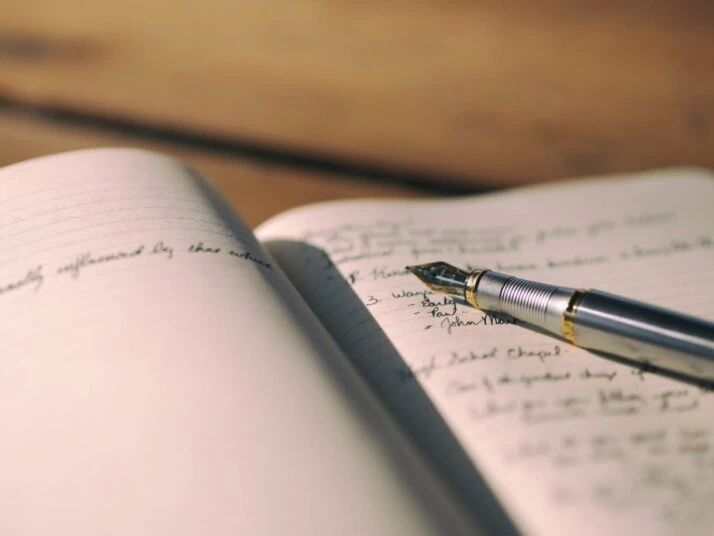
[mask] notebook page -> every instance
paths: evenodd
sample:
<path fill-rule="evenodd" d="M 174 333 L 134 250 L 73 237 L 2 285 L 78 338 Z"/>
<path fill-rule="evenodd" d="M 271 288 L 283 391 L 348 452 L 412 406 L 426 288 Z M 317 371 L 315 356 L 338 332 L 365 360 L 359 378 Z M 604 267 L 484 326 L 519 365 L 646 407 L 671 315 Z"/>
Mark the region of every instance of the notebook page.
<path fill-rule="evenodd" d="M 403 266 L 440 260 L 467 268 L 482 266 L 549 283 L 606 290 L 714 320 L 714 212 L 714 179 L 704 171 L 668 170 L 635 176 L 552 186 L 469 199 L 440 201 L 330 203 L 296 210 L 267 222 L 257 233 L 366 378 L 444 470 L 457 480 L 460 472 L 440 449 L 438 425 L 427 414 L 422 398 L 429 399 L 518 527 L 528 534 L 694 534 L 707 532 L 714 521 L 710 506 L 714 497 L 714 401 L 711 394 L 691 385 L 652 374 L 587 353 L 568 344 L 461 305 L 448 296 L 432 294 Z M 456 489 L 469 495 L 469 485 L 459 481 Z"/>
<path fill-rule="evenodd" d="M 0 534 L 120 535 L 277 534 L 445 534 L 466 526 L 447 496 L 346 363 L 341 353 L 242 223 L 235 219 L 195 173 L 175 160 L 135 150 L 96 150 L 53 156 L 0 170 L 0 476 Z"/>

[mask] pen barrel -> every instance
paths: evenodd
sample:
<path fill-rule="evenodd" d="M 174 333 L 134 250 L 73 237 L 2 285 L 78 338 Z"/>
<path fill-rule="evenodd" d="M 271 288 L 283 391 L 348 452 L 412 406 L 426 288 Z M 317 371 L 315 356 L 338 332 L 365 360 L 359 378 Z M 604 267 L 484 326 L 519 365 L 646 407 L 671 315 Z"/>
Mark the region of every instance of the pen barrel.
<path fill-rule="evenodd" d="M 564 338 L 578 346 L 692 378 L 714 382 L 714 323 L 673 311 L 595 290 L 586 291 L 535 282 L 488 270 L 480 279 L 473 291 L 474 299 L 470 303 L 486 311 L 505 314 Z"/>
<path fill-rule="evenodd" d="M 573 327 L 574 342 L 579 346 L 624 358 L 672 372 L 709 381 L 714 380 L 714 323 L 665 309 L 595 290 L 586 292 L 579 301 L 574 312 Z"/>

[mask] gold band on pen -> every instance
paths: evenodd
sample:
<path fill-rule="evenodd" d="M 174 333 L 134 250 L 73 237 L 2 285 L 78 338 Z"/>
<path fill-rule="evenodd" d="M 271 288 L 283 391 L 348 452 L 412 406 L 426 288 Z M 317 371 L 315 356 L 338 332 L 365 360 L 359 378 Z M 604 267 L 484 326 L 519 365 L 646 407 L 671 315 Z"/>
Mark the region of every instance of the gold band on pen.
<path fill-rule="evenodd" d="M 588 292 L 586 289 L 577 289 L 570 298 L 563 314 L 561 328 L 563 337 L 571 343 L 577 345 L 574 330 L 575 327 L 574 322 L 578 307 L 583 298 Z"/>
<path fill-rule="evenodd" d="M 474 307 L 480 309 L 477 302 L 476 297 L 476 289 L 479 282 L 485 273 L 489 271 L 488 269 L 478 269 L 471 272 L 466 280 L 464 292 L 464 296 L 467 302 Z"/>

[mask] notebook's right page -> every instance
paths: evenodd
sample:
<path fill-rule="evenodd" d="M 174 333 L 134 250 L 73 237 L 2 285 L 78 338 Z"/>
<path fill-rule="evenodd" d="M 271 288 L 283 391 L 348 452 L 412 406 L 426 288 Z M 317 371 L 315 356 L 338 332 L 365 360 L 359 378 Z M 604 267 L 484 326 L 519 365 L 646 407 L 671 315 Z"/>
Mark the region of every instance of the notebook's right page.
<path fill-rule="evenodd" d="M 419 423 L 419 397 L 430 400 L 516 525 L 528 534 L 707 534 L 714 520 L 714 395 L 698 387 L 659 376 L 588 353 L 559 340 L 495 318 L 427 291 L 403 266 L 439 260 L 467 268 L 481 266 L 549 283 L 606 290 L 710 319 L 714 318 L 714 177 L 703 171 L 667 170 L 633 176 L 552 186 L 478 198 L 445 201 L 332 203 L 297 210 L 270 221 L 257 232 L 345 350 L 388 405 L 417 436 L 434 432 Z M 423 443 L 428 449 L 439 442 L 427 437 Z"/>

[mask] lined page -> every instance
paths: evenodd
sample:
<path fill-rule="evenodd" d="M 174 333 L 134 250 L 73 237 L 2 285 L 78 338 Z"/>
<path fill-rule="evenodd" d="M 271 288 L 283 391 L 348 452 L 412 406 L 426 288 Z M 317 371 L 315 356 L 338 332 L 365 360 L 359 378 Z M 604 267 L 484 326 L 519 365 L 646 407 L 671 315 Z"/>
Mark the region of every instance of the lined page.
<path fill-rule="evenodd" d="M 268 222 L 257 233 L 354 363 L 465 496 L 471 494 L 469 483 L 458 479 L 463 470 L 442 447 L 439 424 L 428 411 L 435 408 L 478 472 L 517 525 L 526 534 L 704 534 L 714 524 L 714 399 L 700 388 L 599 357 L 561 341 L 462 305 L 449 296 L 432 294 L 403 266 L 441 260 L 466 268 L 481 266 L 553 284 L 601 289 L 714 320 L 714 212 L 714 180 L 706 171 L 670 170 L 633 176 L 552 186 L 469 199 L 441 201 L 332 203 L 299 209 Z M 472 508 L 479 509 L 478 496 L 470 496 Z"/>
<path fill-rule="evenodd" d="M 353 534 L 442 534 L 470 530 L 449 496 L 402 437 L 302 301 L 250 233 L 191 170 L 174 160 L 140 150 L 98 150 L 58 155 L 0 170 L 0 479 L 0 534 L 44 535 Z"/>

